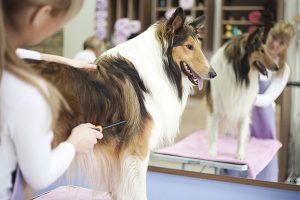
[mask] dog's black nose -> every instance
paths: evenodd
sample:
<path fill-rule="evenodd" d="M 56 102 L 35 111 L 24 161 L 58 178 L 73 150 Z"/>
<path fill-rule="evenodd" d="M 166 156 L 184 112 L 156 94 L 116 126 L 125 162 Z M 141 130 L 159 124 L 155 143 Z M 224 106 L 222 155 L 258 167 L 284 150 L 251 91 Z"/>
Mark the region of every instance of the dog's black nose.
<path fill-rule="evenodd" d="M 209 78 L 213 78 L 217 76 L 216 72 L 212 69 L 211 69 L 208 74 Z"/>

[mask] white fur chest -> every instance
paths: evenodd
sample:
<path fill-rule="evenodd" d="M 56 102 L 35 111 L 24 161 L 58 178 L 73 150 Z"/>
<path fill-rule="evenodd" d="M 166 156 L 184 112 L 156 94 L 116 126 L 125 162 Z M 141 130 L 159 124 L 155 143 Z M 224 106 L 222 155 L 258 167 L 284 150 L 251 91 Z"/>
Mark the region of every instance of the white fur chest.
<path fill-rule="evenodd" d="M 116 47 L 108 51 L 103 55 L 120 55 L 131 61 L 134 65 L 149 92 L 145 94 L 145 105 L 154 122 L 150 140 L 150 150 L 166 144 L 172 143 L 179 130 L 179 125 L 181 116 L 187 101 L 188 96 L 190 92 L 191 84 L 189 80 L 185 77 L 182 81 L 183 87 L 183 91 L 182 100 L 179 99 L 177 90 L 173 84 L 171 84 L 163 67 L 162 54 L 161 47 L 154 35 L 155 29 L 149 28 L 148 30 L 135 38 Z"/>
<path fill-rule="evenodd" d="M 211 93 L 213 101 L 213 109 L 219 117 L 225 126 L 228 124 L 236 124 L 240 119 L 250 115 L 255 100 L 258 93 L 259 85 L 259 73 L 255 70 L 250 71 L 248 76 L 249 78 L 249 84 L 247 87 L 245 84 L 237 83 L 235 73 L 232 66 L 228 63 L 226 58 L 221 54 L 217 54 L 212 60 L 212 65 L 215 69 L 218 75 L 215 79 L 211 80 Z"/>
<path fill-rule="evenodd" d="M 151 115 L 154 122 L 154 126 L 151 135 L 150 144 L 150 148 L 152 149 L 167 145 L 174 142 L 175 137 L 179 130 L 179 126 L 181 117 L 185 107 L 190 90 L 190 83 L 186 78 L 183 82 L 183 95 L 181 100 L 179 100 L 177 92 L 174 87 L 174 86 L 170 84 L 168 80 L 162 80 L 161 84 L 157 84 L 156 87 L 151 87 L 152 94 L 146 96 L 146 106 L 148 111 Z"/>

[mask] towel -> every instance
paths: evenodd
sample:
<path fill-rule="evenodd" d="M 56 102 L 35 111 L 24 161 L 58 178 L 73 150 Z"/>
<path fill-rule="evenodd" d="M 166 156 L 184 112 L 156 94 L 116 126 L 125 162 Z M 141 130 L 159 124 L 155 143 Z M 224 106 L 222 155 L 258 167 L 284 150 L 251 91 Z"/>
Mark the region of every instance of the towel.
<path fill-rule="evenodd" d="M 206 131 L 201 130 L 194 133 L 180 141 L 172 146 L 157 150 L 155 152 L 160 154 L 171 155 L 190 158 L 222 162 L 229 163 L 244 164 L 248 164 L 248 178 L 255 179 L 256 175 L 266 167 L 266 165 L 270 162 L 282 145 L 278 140 L 272 139 L 261 139 L 253 137 L 250 137 L 247 145 L 245 159 L 241 161 L 241 160 L 236 159 L 237 140 L 229 136 L 219 136 L 218 143 L 218 151 L 216 157 L 212 157 L 208 155 L 208 150 L 209 148 Z"/>
<path fill-rule="evenodd" d="M 85 200 L 89 199 L 98 200 L 111 200 L 110 194 L 109 193 L 105 193 L 93 194 L 91 189 L 75 186 L 62 186 L 55 189 L 45 193 L 35 198 L 32 199 L 35 200 Z"/>

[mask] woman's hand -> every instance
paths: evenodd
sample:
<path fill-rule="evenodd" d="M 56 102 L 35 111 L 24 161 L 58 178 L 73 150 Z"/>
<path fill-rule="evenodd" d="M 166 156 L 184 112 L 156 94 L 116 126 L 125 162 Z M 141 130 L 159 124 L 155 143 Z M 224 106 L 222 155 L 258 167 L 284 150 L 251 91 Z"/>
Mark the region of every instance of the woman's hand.
<path fill-rule="evenodd" d="M 84 124 L 81 124 L 77 126 L 72 130 L 71 134 L 67 140 L 67 142 L 71 143 L 75 148 L 77 154 L 78 153 L 87 153 L 91 150 L 92 150 L 94 146 L 97 142 L 97 139 L 101 139 L 103 138 L 103 134 L 92 124 L 88 123 Z"/>

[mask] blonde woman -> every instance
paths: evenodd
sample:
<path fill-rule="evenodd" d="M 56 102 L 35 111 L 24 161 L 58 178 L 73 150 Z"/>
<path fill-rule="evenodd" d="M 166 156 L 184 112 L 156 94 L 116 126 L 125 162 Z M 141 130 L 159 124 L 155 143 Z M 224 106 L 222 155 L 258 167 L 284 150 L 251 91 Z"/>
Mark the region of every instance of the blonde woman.
<path fill-rule="evenodd" d="M 92 37 L 88 37 L 84 42 L 83 46 L 83 50 L 77 53 L 74 57 L 75 60 L 79 60 L 84 61 L 90 63 L 94 62 L 96 59 L 98 57 L 105 51 L 106 47 L 105 43 L 97 36 L 90 36 Z"/>
<path fill-rule="evenodd" d="M 257 96 L 253 109 L 252 115 L 251 132 L 251 136 L 253 137 L 265 139 L 276 139 L 275 109 L 275 101 L 279 96 L 285 88 L 289 78 L 290 72 L 290 67 L 286 62 L 288 47 L 295 33 L 293 25 L 285 21 L 279 21 L 272 27 L 268 34 L 266 44 L 268 51 L 272 57 L 276 60 L 279 66 L 279 71 L 268 71 L 268 76 L 260 75 L 259 88 L 259 93 Z M 278 182 L 278 162 L 277 155 L 275 155 L 268 165 L 257 175 L 256 179 L 260 180 Z M 225 170 L 223 173 L 230 176 L 244 177 L 248 176 L 244 173 L 240 173 L 236 171 L 232 170 Z"/>
<path fill-rule="evenodd" d="M 64 173 L 74 158 L 75 153 L 84 153 L 90 151 L 93 147 L 97 140 L 102 138 L 102 133 L 94 129 L 94 125 L 88 123 L 79 125 L 73 129 L 69 138 L 54 149 L 51 149 L 51 143 L 53 136 L 51 128 L 57 121 L 58 114 L 62 106 L 68 108 L 68 105 L 58 91 L 51 85 L 33 72 L 15 53 L 17 48 L 37 43 L 56 32 L 63 24 L 78 12 L 82 4 L 82 0 L 1 0 L 0 5 L 0 42 L 1 46 L 0 53 L 1 80 L 0 85 L 0 200 L 13 199 L 23 199 L 16 193 L 12 197 L 12 190 L 16 191 L 16 188 L 22 184 L 21 174 L 29 185 L 35 189 L 40 189 L 45 187 L 52 183 Z M 17 171 L 17 178 L 12 177 L 15 171 Z M 21 192 L 22 187 L 17 191 Z"/>
<path fill-rule="evenodd" d="M 267 76 L 262 76 L 261 74 L 260 80 L 259 93 L 256 100 L 255 105 L 253 109 L 252 116 L 251 135 L 258 138 L 269 139 L 276 139 L 275 109 L 274 102 L 279 96 L 285 88 L 289 78 L 290 72 L 290 67 L 286 62 L 288 47 L 295 33 L 293 25 L 285 21 L 278 21 L 270 31 L 267 38 L 266 44 L 268 51 L 273 58 L 277 61 L 280 68 L 278 72 L 273 72 L 269 71 Z M 269 164 L 264 168 L 262 172 L 257 175 L 257 179 L 261 180 L 278 182 L 278 162 L 276 154 Z"/>

